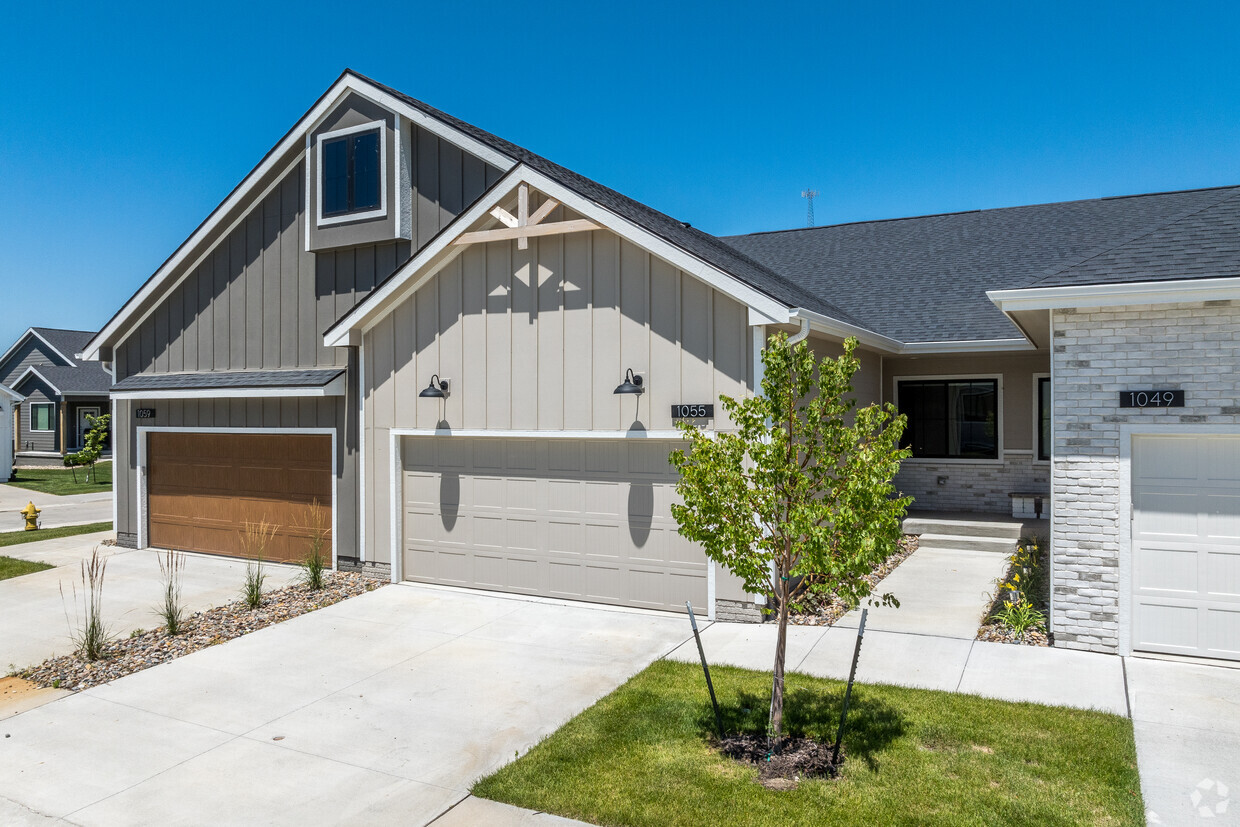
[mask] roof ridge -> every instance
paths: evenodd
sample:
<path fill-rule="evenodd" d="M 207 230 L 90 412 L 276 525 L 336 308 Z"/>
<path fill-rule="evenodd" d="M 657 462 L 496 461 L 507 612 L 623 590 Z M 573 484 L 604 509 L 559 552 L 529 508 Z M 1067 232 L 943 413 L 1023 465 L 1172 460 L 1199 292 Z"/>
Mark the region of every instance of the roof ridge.
<path fill-rule="evenodd" d="M 766 230 L 724 236 L 720 238 L 736 238 L 785 233 L 808 232 L 869 224 L 876 224 L 965 215 L 1044 207 L 1062 206 L 1095 202 L 1174 195 L 1222 190 L 1240 190 L 1240 184 L 1216 186 L 1096 197 L 1095 198 L 1073 199 L 964 210 L 842 222 L 811 227 L 800 227 Z"/>
<path fill-rule="evenodd" d="M 1128 245 L 1198 214 L 1214 208 L 1227 201 L 1240 196 L 1240 191 L 1234 191 L 1205 205 L 1188 208 L 1163 221 L 1157 221 L 1132 233 L 1116 242 L 1103 244 L 1090 250 L 1069 262 L 1058 264 L 1045 270 L 1027 286 L 1035 286 L 1050 278 L 1082 265 L 1091 260 Z M 1212 190 L 1237 189 L 1220 187 L 1186 191 L 1182 192 L 1203 192 Z"/>

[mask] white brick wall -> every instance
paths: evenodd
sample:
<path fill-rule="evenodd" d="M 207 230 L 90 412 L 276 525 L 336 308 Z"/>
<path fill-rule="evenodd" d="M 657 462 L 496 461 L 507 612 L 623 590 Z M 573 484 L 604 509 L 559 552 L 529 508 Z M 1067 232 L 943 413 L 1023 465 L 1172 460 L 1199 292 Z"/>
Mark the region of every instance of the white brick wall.
<path fill-rule="evenodd" d="M 1114 653 L 1119 647 L 1119 570 L 1120 526 L 1120 425 L 1240 424 L 1240 308 L 1227 301 L 1083 310 L 1061 309 L 1053 312 L 1054 447 L 1051 480 L 1054 494 L 1053 549 L 1055 571 L 1053 624 L 1056 646 Z M 1151 388 L 1185 390 L 1185 408 L 1155 409 L 1122 409 L 1117 406 L 1119 391 Z"/>
<path fill-rule="evenodd" d="M 958 511 L 1011 514 L 1010 492 L 1043 492 L 1050 495 L 1050 468 L 1048 463 L 1034 463 L 1032 453 L 1005 452 L 1003 463 L 971 463 L 951 462 L 941 463 L 928 460 L 906 460 L 894 480 L 898 490 L 915 498 L 911 508 L 917 510 Z M 946 483 L 940 486 L 937 479 L 941 476 L 947 478 Z M 1049 513 L 1049 503 L 1043 507 Z"/>

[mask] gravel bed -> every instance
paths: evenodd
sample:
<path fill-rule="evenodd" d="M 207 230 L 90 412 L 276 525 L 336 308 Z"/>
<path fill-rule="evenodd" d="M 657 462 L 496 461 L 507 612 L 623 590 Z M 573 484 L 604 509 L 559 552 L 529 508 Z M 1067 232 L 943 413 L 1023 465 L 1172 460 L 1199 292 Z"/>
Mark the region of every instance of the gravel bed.
<path fill-rule="evenodd" d="M 107 646 L 105 658 L 92 662 L 86 661 L 74 654 L 49 659 L 37 666 L 22 671 L 17 675 L 43 687 L 55 687 L 78 691 L 102 684 L 213 645 L 219 644 L 265 627 L 373 590 L 385 584 L 355 573 L 324 572 L 324 588 L 316 592 L 303 585 L 291 585 L 265 593 L 261 607 L 251 609 L 241 600 L 192 614 L 185 623 L 185 631 L 175 636 L 169 636 L 163 628 L 136 632 L 130 637 L 116 639 Z"/>
<path fill-rule="evenodd" d="M 1050 647 L 1050 642 L 1046 633 L 1040 630 L 1030 630 L 1019 636 L 1014 633 L 1010 628 L 998 623 L 991 623 L 980 626 L 976 640 L 992 642 L 1044 647 Z"/>
<path fill-rule="evenodd" d="M 804 608 L 798 613 L 790 614 L 789 622 L 798 625 L 821 626 L 831 626 L 850 610 L 835 594 L 827 593 L 806 595 L 801 601 Z M 918 539 L 917 535 L 904 535 L 899 543 L 899 550 L 887 558 L 865 578 L 874 587 L 893 571 L 918 548 Z"/>

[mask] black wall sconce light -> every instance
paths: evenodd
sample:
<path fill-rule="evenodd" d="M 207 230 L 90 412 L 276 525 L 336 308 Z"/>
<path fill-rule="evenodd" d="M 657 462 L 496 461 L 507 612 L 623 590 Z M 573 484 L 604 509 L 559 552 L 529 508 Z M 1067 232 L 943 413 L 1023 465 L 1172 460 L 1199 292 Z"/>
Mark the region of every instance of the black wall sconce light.
<path fill-rule="evenodd" d="M 640 394 L 644 393 L 643 380 L 641 376 L 635 374 L 630 367 L 627 371 L 624 382 L 615 388 L 613 394 Z"/>
<path fill-rule="evenodd" d="M 443 399 L 449 394 L 449 381 L 446 379 L 441 380 L 437 374 L 433 375 L 427 388 L 418 393 L 420 398 L 432 398 Z"/>

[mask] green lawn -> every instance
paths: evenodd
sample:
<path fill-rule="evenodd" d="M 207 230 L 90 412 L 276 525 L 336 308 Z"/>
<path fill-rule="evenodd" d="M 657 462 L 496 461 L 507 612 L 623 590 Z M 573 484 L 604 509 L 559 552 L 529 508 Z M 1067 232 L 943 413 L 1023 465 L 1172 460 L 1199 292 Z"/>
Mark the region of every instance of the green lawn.
<path fill-rule="evenodd" d="M 604 825 L 777 825 L 1138 825 L 1144 822 L 1131 723 L 1126 718 L 1102 713 L 995 701 L 974 696 L 873 685 L 855 686 L 844 749 L 849 757 L 840 780 L 803 780 L 795 791 L 771 791 L 756 783 L 756 771 L 719 756 L 706 743 L 713 720 L 700 666 L 658 661 L 515 761 L 474 785 L 475 795 Z M 844 691 L 841 682 L 789 675 L 786 718 L 791 732 L 832 740 Z M 769 703 L 770 674 L 721 667 L 711 670 L 729 731 L 764 731 Z"/>
<path fill-rule="evenodd" d="M 0 547 L 10 546 L 45 540 L 111 530 L 113 526 L 111 521 L 102 522 L 29 531 L 21 530 L 0 533 Z"/>
<path fill-rule="evenodd" d="M 112 461 L 96 463 L 91 482 L 86 483 L 87 469 L 83 468 L 72 469 L 66 468 L 31 468 L 15 469 L 13 479 L 8 484 L 17 487 L 54 495 L 66 495 L 110 491 L 112 483 Z"/>
<path fill-rule="evenodd" d="M 4 556 L 0 556 L 0 581 L 51 568 L 53 567 L 48 564 L 22 560 Z"/>

